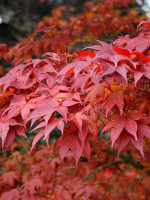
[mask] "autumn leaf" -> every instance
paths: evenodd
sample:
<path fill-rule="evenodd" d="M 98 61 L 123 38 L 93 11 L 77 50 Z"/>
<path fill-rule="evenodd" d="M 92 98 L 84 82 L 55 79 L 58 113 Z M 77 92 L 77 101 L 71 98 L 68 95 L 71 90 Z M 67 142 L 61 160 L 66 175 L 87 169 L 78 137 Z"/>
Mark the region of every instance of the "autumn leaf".
<path fill-rule="evenodd" d="M 74 73 L 74 68 L 76 67 L 74 67 L 72 68 L 65 73 L 65 75 L 68 75 Z"/>
<path fill-rule="evenodd" d="M 28 181 L 22 185 L 22 190 L 26 195 L 30 197 L 31 196 L 32 197 L 37 190 L 38 189 L 40 188 L 41 189 L 45 191 L 45 187 L 42 179 L 38 178 L 34 178 Z"/>
<path fill-rule="evenodd" d="M 138 28 L 142 25 L 144 25 L 142 28 L 148 29 L 149 31 L 150 27 L 150 22 L 148 21 L 134 21 L 140 24 L 136 27 Z"/>
<path fill-rule="evenodd" d="M 114 49 L 117 54 L 125 56 L 130 57 L 131 54 L 127 49 L 115 48 Z"/>
<path fill-rule="evenodd" d="M 5 117 L 4 117 L 0 119 L 0 136 L 2 140 L 2 146 L 3 148 L 6 138 L 7 137 L 11 137 L 9 134 L 9 130 L 11 130 L 10 127 L 11 125 L 14 129 L 15 127 L 16 126 L 21 126 L 22 128 L 22 124 L 21 124 L 17 122 L 13 119 L 8 119 L 7 121 Z"/>
<path fill-rule="evenodd" d="M 15 186 L 15 181 L 19 182 L 20 179 L 18 175 L 15 171 L 9 171 L 11 172 L 6 172 L 2 175 L 1 179 L 2 179 L 3 184 L 7 184 L 13 187 Z"/>
<path fill-rule="evenodd" d="M 12 189 L 3 193 L 2 194 L 0 198 L 0 200 L 7 200 L 5 199 L 10 200 L 19 199 L 19 193 L 18 189 Z"/>
<path fill-rule="evenodd" d="M 102 133 L 107 130 L 111 128 L 112 130 L 111 129 L 111 134 L 112 146 L 113 146 L 115 142 L 120 135 L 124 128 L 125 130 L 135 138 L 136 141 L 137 139 L 137 123 L 134 118 L 131 117 L 133 116 L 127 115 L 124 113 L 122 115 L 115 119 L 110 122 L 103 128 Z"/>
<path fill-rule="evenodd" d="M 121 87 L 112 83 L 111 86 L 111 90 L 108 90 L 106 87 L 105 92 L 105 98 L 102 105 L 101 106 L 105 104 L 106 108 L 106 118 L 108 114 L 111 109 L 112 109 L 116 104 L 119 110 L 120 114 L 122 114 L 124 106 L 124 101 L 123 92 Z"/>

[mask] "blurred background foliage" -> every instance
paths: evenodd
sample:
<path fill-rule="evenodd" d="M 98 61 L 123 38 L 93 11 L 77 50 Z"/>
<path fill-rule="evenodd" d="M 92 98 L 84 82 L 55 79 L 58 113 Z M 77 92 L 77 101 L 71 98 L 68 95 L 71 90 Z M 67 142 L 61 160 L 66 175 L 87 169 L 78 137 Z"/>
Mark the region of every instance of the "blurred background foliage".
<path fill-rule="evenodd" d="M 148 17 L 148 3 L 144 0 L 91 0 L 93 1 L 85 0 L 12 0 L 1 0 L 0 3 L 0 71 L 3 71 L 1 66 L 5 67 L 5 73 L 7 73 L 12 65 L 14 66 L 26 59 L 38 57 L 49 51 L 56 52 L 58 48 L 62 48 L 66 51 L 75 49 L 79 50 L 92 44 L 96 43 L 96 40 L 102 40 L 109 43 L 115 40 L 120 35 L 134 33 L 134 28 L 138 25 L 131 23 L 136 20 L 146 20 Z"/>
<path fill-rule="evenodd" d="M 50 12 L 54 9 L 62 5 L 66 5 L 70 7 L 72 6 L 77 7 L 77 11 L 78 13 L 82 11 L 83 9 L 83 4 L 88 1 L 86 0 L 45 0 L 47 1 L 39 0 L 1 0 L 0 3 L 0 43 L 4 43 L 4 42 L 10 45 L 13 45 L 12 42 L 17 42 L 21 40 L 22 38 L 28 34 L 30 34 L 33 32 L 33 28 L 39 20 L 41 20 L 43 16 L 50 15 Z"/>
<path fill-rule="evenodd" d="M 43 16 L 50 16 L 51 11 L 56 8 L 60 6 L 65 5 L 68 7 L 75 7 L 76 9 L 74 13 L 72 14 L 76 15 L 84 11 L 85 9 L 85 3 L 89 2 L 87 1 L 89 0 L 12 0 L 1 0 L 0 3 L 0 43 L 6 43 L 12 46 L 14 43 L 19 41 L 27 35 L 32 33 L 35 26 L 38 21 L 42 19 Z M 147 0 L 138 0 L 131 5 L 130 4 L 130 9 L 134 7 L 134 8 L 141 16 L 145 11 L 149 14 L 149 9 Z M 69 9 L 65 13 L 65 18 L 69 18 L 70 14 Z M 103 0 L 94 0 L 91 2 L 103 2 Z M 129 12 L 126 8 L 122 13 L 127 14 L 125 13 Z M 109 4 L 111 1 L 108 0 Z M 107 14 L 107 9 L 106 12 Z"/>

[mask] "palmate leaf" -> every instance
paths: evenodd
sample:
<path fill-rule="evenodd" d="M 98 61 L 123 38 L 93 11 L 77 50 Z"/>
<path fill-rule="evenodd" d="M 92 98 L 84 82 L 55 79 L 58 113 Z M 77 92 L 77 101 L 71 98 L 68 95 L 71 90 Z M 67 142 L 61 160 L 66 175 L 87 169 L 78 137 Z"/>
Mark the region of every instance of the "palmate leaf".
<path fill-rule="evenodd" d="M 77 165 L 79 161 L 79 159 L 81 156 L 83 152 L 84 154 L 88 160 L 89 161 L 90 161 L 91 151 L 90 143 L 89 143 L 88 139 L 86 139 L 84 140 L 84 144 L 82 144 L 77 132 L 73 132 L 75 133 L 68 133 L 63 135 L 61 139 L 59 152 L 62 160 L 63 160 L 67 153 L 69 149 L 71 149 L 73 153 L 75 158 L 76 164 Z"/>
<path fill-rule="evenodd" d="M 127 132 L 131 134 L 135 139 L 136 141 L 137 139 L 137 124 L 134 118 L 131 117 L 133 116 L 128 115 L 125 113 L 122 114 L 122 115 L 115 119 L 110 122 L 103 128 L 102 133 L 107 130 L 111 128 L 112 128 L 111 135 L 112 142 L 112 146 L 113 146 L 115 142 L 120 135 L 124 128 L 125 128 Z"/>
<path fill-rule="evenodd" d="M 74 155 L 76 162 L 76 166 L 78 162 L 80 157 L 81 157 L 83 151 L 83 147 L 79 138 L 77 132 L 73 132 L 75 133 L 67 133 L 60 137 L 62 137 L 62 138 L 59 151 L 62 161 L 66 155 L 66 153 L 67 153 L 69 149 L 71 149 Z"/>
<path fill-rule="evenodd" d="M 45 186 L 42 179 L 38 178 L 34 178 L 30 180 L 23 184 L 21 188 L 22 188 L 22 190 L 27 197 L 31 197 L 30 196 L 32 197 L 37 190 L 37 189 L 41 188 L 41 189 L 45 190 Z"/>
<path fill-rule="evenodd" d="M 140 120 L 140 119 L 137 115 L 131 114 L 133 113 L 129 114 L 123 113 L 122 116 L 118 117 L 119 118 L 114 119 L 110 122 L 103 128 L 102 133 L 107 130 L 111 129 L 111 134 L 112 146 L 113 146 L 116 140 L 119 139 L 118 146 L 118 156 L 120 153 L 128 143 L 130 141 L 132 142 L 135 147 L 139 150 L 142 155 L 144 155 L 143 150 L 143 137 L 145 136 L 149 138 L 150 138 L 150 127 L 147 125 L 146 125 L 144 121 Z"/>
<path fill-rule="evenodd" d="M 10 200 L 19 199 L 19 195 L 20 197 L 18 189 L 12 189 L 8 191 L 3 193 L 0 198 L 0 200 L 7 200 L 5 199 Z"/>
<path fill-rule="evenodd" d="M 89 138 L 90 138 L 88 134 L 88 123 L 86 123 L 85 119 L 86 118 L 81 115 L 81 119 L 84 120 L 79 124 L 80 123 L 74 124 L 76 123 L 71 123 L 68 127 L 65 128 L 65 134 L 60 137 L 56 142 L 56 146 L 60 146 L 59 152 L 62 160 L 63 160 L 67 153 L 69 149 L 71 149 L 73 153 L 75 158 L 76 164 L 77 165 L 82 154 L 84 151 L 84 153 L 88 160 L 90 160 L 91 148 L 90 149 Z M 78 126 L 80 126 L 81 132 L 78 130 Z M 75 122 L 76 122 L 77 119 L 75 119 Z M 79 121 L 81 121 L 80 119 Z"/>
<path fill-rule="evenodd" d="M 107 116 L 109 111 L 110 111 L 116 104 L 119 109 L 121 115 L 122 114 L 124 106 L 124 102 L 123 93 L 122 91 L 118 91 L 116 92 L 110 93 L 106 99 L 105 101 L 106 105 L 106 118 Z"/>
<path fill-rule="evenodd" d="M 58 75 L 61 76 L 59 75 L 63 76 L 61 75 L 67 75 L 67 73 L 74 71 L 76 76 L 77 76 L 77 75 L 82 69 L 86 68 L 89 64 L 88 62 L 84 61 L 77 61 L 75 62 L 74 62 L 70 64 L 69 64 L 60 71 Z"/>
<path fill-rule="evenodd" d="M 136 85 L 137 83 L 141 78 L 143 76 L 148 77 L 146 78 L 150 79 L 150 69 L 149 65 L 145 65 L 141 66 L 139 69 L 135 69 L 133 70 L 134 74 L 134 79 L 136 81 L 134 81 Z"/>
<path fill-rule="evenodd" d="M 16 128 L 19 126 L 22 127 L 22 124 L 17 122 L 13 119 L 8 119 L 8 120 L 4 117 L 0 119 L 0 136 L 2 140 L 2 146 L 3 148 L 6 138 L 9 140 L 9 139 L 12 140 L 9 138 L 13 137 L 13 138 L 12 142 L 13 141 L 15 137 L 14 136 L 16 135 L 15 131 L 17 131 L 18 135 L 20 134 L 25 136 L 26 135 L 22 133 L 21 129 L 19 130 L 15 129 Z M 13 136 L 12 134 L 8 134 L 11 132 L 9 131 L 13 131 L 10 129 L 14 129 L 15 130 L 13 132 Z"/>
<path fill-rule="evenodd" d="M 122 114 L 124 106 L 124 92 L 126 89 L 126 85 L 122 86 L 124 85 L 118 85 L 118 83 L 114 82 L 113 82 L 109 85 L 111 86 L 111 90 L 110 90 L 106 88 L 105 89 L 105 97 L 101 106 L 105 105 L 106 109 L 106 118 L 108 114 L 111 109 L 116 105 L 118 107 L 120 114 Z"/>
<path fill-rule="evenodd" d="M 105 92 L 105 88 L 109 87 L 108 86 L 108 83 L 106 82 L 101 82 L 103 83 L 98 83 L 94 85 L 87 89 L 88 92 L 89 90 L 89 92 L 85 98 L 85 103 L 90 102 L 90 104 L 94 106 L 95 104 L 101 101 L 104 97 Z"/>
<path fill-rule="evenodd" d="M 13 187 L 15 185 L 15 181 L 18 181 L 18 183 L 20 179 L 18 175 L 15 171 L 9 171 L 11 172 L 6 172 L 2 175 L 1 179 L 2 177 L 2 180 L 3 184 L 7 184 Z"/>

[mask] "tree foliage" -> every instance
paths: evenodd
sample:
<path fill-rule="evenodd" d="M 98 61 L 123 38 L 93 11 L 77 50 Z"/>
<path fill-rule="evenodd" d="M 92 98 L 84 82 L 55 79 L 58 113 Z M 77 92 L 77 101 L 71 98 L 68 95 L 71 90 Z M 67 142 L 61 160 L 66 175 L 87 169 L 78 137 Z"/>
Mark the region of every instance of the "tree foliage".
<path fill-rule="evenodd" d="M 146 162 L 142 161 L 142 155 L 149 159 L 150 115 L 149 97 L 150 89 L 150 48 L 149 44 L 150 36 L 150 23 L 142 20 L 135 31 L 131 22 L 123 20 L 124 16 L 119 19 L 118 25 L 125 23 L 121 31 L 126 29 L 134 31 L 133 35 L 120 36 L 110 44 L 99 40 L 97 44 L 72 52 L 68 51 L 66 46 L 76 44 L 84 38 L 86 42 L 92 38 L 100 37 L 102 33 L 106 35 L 113 30 L 111 26 L 115 18 L 110 17 L 109 27 L 106 21 L 106 14 L 100 20 L 104 20 L 103 24 L 96 20 L 97 26 L 105 27 L 107 31 L 95 32 L 94 19 L 99 20 L 99 9 L 101 14 L 107 8 L 111 14 L 117 1 L 106 1 L 102 4 L 96 5 L 92 3 L 88 4 L 88 9 L 74 23 L 63 22 L 59 19 L 64 7 L 55 10 L 53 17 L 42 21 L 37 24 L 39 30 L 10 49 L 5 44 L 1 45 L 1 56 L 15 65 L 7 74 L 0 79 L 0 130 L 1 146 L 7 148 L 13 154 L 7 159 L 1 158 L 4 167 L 0 179 L 3 193 L 0 200 L 5 199 L 7 195 L 12 199 L 68 199 L 112 199 L 120 198 L 125 199 L 144 199 L 149 190 L 147 186 L 149 170 Z M 57 139 L 53 148 L 59 147 L 59 154 L 52 152 L 52 144 L 48 150 L 44 147 L 30 155 L 13 152 L 14 140 L 20 136 L 29 137 L 32 131 L 34 134 L 30 154 L 42 137 L 49 147 L 49 141 L 52 133 L 61 133 L 61 136 Z M 128 195 L 125 191 L 126 187 L 130 190 L 135 187 L 125 182 L 130 178 L 135 182 L 137 187 L 141 192 L 137 194 L 134 189 Z M 76 169 L 67 166 L 72 162 L 72 154 L 75 159 Z M 122 1 L 124 6 L 128 6 L 128 1 Z M 119 186 L 111 186 L 119 180 Z M 39 40 L 37 34 L 44 33 Z M 119 194 L 115 194 L 122 183 Z M 80 37 L 85 29 L 87 34 Z M 136 170 L 141 170 L 138 176 Z M 17 162 L 17 169 L 13 164 Z M 145 187 L 140 187 L 141 182 Z M 26 153 L 29 148 L 27 144 Z M 111 145 L 115 150 L 110 149 Z M 95 171 L 89 173 L 91 169 Z M 126 171 L 131 170 L 131 174 Z M 34 54 L 37 58 L 33 59 Z M 44 26 L 50 23 L 48 27 Z M 20 148 L 23 149 L 23 143 Z"/>
<path fill-rule="evenodd" d="M 116 38 L 116 34 L 120 34 L 131 31 L 134 35 L 136 31 L 134 27 L 132 22 L 135 21 L 146 20 L 146 15 L 138 13 L 138 11 L 133 8 L 135 2 L 131 1 L 120 1 L 119 5 L 117 0 L 109 1 L 104 1 L 90 2 L 86 4 L 85 11 L 78 15 L 76 9 L 72 7 L 67 8 L 66 6 L 62 6 L 57 8 L 51 12 L 51 16 L 46 16 L 40 21 L 36 25 L 33 34 L 28 36 L 19 42 L 13 47 L 9 47 L 3 44 L 0 45 L 0 59 L 4 58 L 7 64 L 13 63 L 15 66 L 26 59 L 30 59 L 34 57 L 38 58 L 48 51 L 57 52 L 61 48 L 68 52 L 74 47 L 81 48 L 88 45 L 94 43 L 98 39 L 112 40 L 112 39 Z"/>
<path fill-rule="evenodd" d="M 129 38 L 129 36 L 121 37 L 109 45 L 101 41 L 99 45 L 95 45 L 87 48 L 96 50 L 92 53 L 87 51 L 82 51 L 78 54 L 72 55 L 60 52 L 57 54 L 51 52 L 44 54 L 42 59 L 34 59 L 25 61 L 14 68 L 8 73 L 0 79 L 1 91 L 1 132 L 2 146 L 9 146 L 13 141 L 17 135 L 23 135 L 29 121 L 31 121 L 31 127 L 37 120 L 39 124 L 33 129 L 39 129 L 40 131 L 33 140 L 32 149 L 40 138 L 44 135 L 44 139 L 48 142 L 51 131 L 55 128 L 59 129 L 63 135 L 57 141 L 57 145 L 60 145 L 60 153 L 62 160 L 69 149 L 72 149 L 77 164 L 83 152 L 89 160 L 90 152 L 89 138 L 97 139 L 98 133 L 98 129 L 103 129 L 101 133 L 111 129 L 111 135 L 112 147 L 118 138 L 118 155 L 130 141 L 144 156 L 143 149 L 143 136 L 150 138 L 149 115 L 150 110 L 149 105 L 149 83 L 150 73 L 149 64 L 150 58 L 148 57 L 149 49 L 149 31 L 143 32 L 142 30 L 136 38 Z M 100 122 L 101 126 L 97 126 Z M 140 43 L 136 41 L 143 41 Z"/>
<path fill-rule="evenodd" d="M 28 199 L 32 200 L 36 199 L 49 200 L 47 199 L 56 200 L 63 200 L 61 199 L 74 200 L 89 199 L 93 200 L 96 199 L 115 200 L 116 198 L 125 199 L 139 199 L 144 200 L 146 196 L 149 197 L 149 164 L 140 160 L 140 163 L 136 161 L 138 158 L 138 154 L 134 151 L 134 159 L 129 152 L 125 154 L 121 154 L 119 160 L 116 159 L 115 152 L 109 149 L 109 144 L 104 141 L 90 142 L 92 149 L 92 154 L 90 163 L 88 163 L 83 156 L 77 167 L 74 167 L 74 159 L 71 150 L 62 162 L 58 153 L 58 149 L 53 150 L 53 144 L 50 144 L 49 149 L 44 145 L 40 145 L 37 151 L 34 151 L 29 157 L 28 153 L 30 149 L 29 143 L 20 140 L 15 143 L 9 149 L 5 149 L 5 153 L 9 153 L 12 155 L 5 157 L 0 157 L 0 166 L 2 167 L 0 179 L 0 187 L 1 195 L 0 200 L 15 200 L 13 199 L 22 200 Z"/>

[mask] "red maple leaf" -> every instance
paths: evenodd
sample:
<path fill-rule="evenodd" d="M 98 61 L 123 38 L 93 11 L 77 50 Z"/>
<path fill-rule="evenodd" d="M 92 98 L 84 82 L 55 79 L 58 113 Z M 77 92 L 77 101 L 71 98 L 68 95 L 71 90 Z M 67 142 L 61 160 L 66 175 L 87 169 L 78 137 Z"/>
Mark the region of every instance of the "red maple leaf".
<path fill-rule="evenodd" d="M 19 178 L 18 174 L 14 171 L 8 171 L 10 172 L 6 172 L 1 176 L 3 184 L 7 184 L 13 187 L 15 186 L 15 181 L 18 181 L 19 183 Z"/>
<path fill-rule="evenodd" d="M 42 179 L 38 178 L 34 178 L 30 180 L 25 183 L 21 186 L 22 190 L 27 197 L 31 197 L 30 196 L 32 197 L 34 195 L 34 191 L 35 192 L 40 188 L 44 190 L 45 192 L 45 188 L 46 189 Z"/>
<path fill-rule="evenodd" d="M 3 193 L 2 194 L 0 198 L 0 200 L 7 200 L 5 199 L 10 200 L 19 199 L 19 193 L 18 189 L 12 189 L 8 191 Z"/>
<path fill-rule="evenodd" d="M 123 113 L 122 115 L 117 117 L 117 116 L 113 119 L 103 128 L 102 133 L 107 130 L 110 129 L 111 129 L 111 134 L 112 146 L 113 146 L 115 142 L 119 137 L 118 148 L 118 156 L 123 149 L 128 143 L 130 140 L 136 148 L 140 151 L 143 156 L 143 139 L 144 135 L 149 138 L 150 138 L 150 127 L 147 125 L 146 125 L 144 121 L 140 120 L 141 116 L 137 115 L 139 114 L 129 113 Z"/>
<path fill-rule="evenodd" d="M 95 53 L 81 50 L 76 52 L 78 52 L 78 54 L 77 55 L 73 55 L 72 57 L 79 58 L 81 59 L 86 57 L 89 56 L 90 58 L 94 58 L 95 57 Z"/>
<path fill-rule="evenodd" d="M 19 132 L 17 133 L 19 134 L 23 134 L 21 133 L 22 131 L 23 130 L 19 130 L 17 131 L 18 126 L 21 126 L 22 128 L 22 124 L 21 124 L 17 122 L 13 119 L 8 119 L 8 120 L 4 117 L 3 116 L 0 120 L 0 136 L 2 140 L 2 146 L 3 148 L 6 138 L 6 136 L 8 140 L 10 136 L 11 137 L 13 138 L 12 143 L 14 139 L 14 137 L 12 137 L 11 132 L 12 131 L 13 131 L 13 135 L 16 134 L 15 131 Z M 13 128 L 15 130 L 12 130 L 12 126 Z M 10 146 L 10 143 L 9 144 Z"/>
<path fill-rule="evenodd" d="M 140 24 L 136 27 L 138 28 L 142 25 L 144 25 L 142 28 L 150 30 L 150 22 L 148 21 L 134 21 Z"/>

